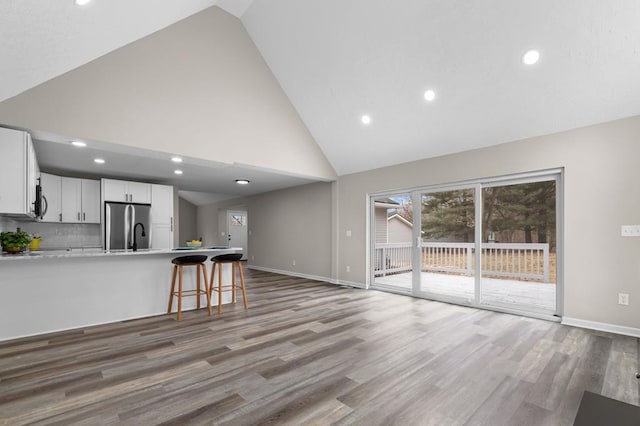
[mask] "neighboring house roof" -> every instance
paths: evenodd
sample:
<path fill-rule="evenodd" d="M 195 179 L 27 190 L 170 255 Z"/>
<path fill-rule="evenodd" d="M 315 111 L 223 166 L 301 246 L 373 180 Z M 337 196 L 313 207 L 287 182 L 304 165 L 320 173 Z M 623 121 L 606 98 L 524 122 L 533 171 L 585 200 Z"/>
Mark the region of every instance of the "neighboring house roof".
<path fill-rule="evenodd" d="M 375 208 L 396 208 L 400 206 L 400 203 L 388 197 L 386 198 L 379 199 L 374 201 L 374 204 Z"/>
<path fill-rule="evenodd" d="M 412 223 L 400 215 L 396 213 L 389 217 L 387 219 L 388 222 L 392 220 L 393 219 L 398 220 L 403 223 L 412 228 Z"/>

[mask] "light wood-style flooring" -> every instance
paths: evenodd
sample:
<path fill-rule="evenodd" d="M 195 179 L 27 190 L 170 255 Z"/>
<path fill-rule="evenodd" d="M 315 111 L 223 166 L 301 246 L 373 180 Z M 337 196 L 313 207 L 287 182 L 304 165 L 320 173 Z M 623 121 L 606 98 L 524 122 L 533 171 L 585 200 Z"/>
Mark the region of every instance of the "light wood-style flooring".
<path fill-rule="evenodd" d="M 584 389 L 639 405 L 638 339 L 563 326 L 555 323 L 379 292 L 347 288 L 319 282 L 256 271 L 246 271 L 250 309 L 228 306 L 222 315 L 207 316 L 206 310 L 186 312 L 179 323 L 172 314 L 0 343 L 0 424 L 93 425 L 119 424 L 138 425 L 262 424 L 461 425 L 571 425 Z M 37 315 L 25 309 L 25 315 Z"/>

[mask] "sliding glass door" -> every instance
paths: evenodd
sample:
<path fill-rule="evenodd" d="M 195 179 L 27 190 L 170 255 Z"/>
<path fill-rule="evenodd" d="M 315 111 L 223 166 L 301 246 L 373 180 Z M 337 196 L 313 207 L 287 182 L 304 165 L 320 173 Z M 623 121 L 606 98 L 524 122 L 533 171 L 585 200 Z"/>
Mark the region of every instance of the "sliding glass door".
<path fill-rule="evenodd" d="M 420 236 L 420 282 L 419 291 L 431 296 L 468 302 L 475 302 L 475 220 L 475 187 L 445 191 L 421 193 Z"/>
<path fill-rule="evenodd" d="M 480 307 L 550 316 L 559 314 L 559 287 L 557 281 L 558 254 L 559 193 L 560 171 L 552 173 L 543 173 L 473 182 L 457 186 L 437 187 L 401 193 L 371 197 L 371 287 L 399 292 L 421 297 Z"/>
<path fill-rule="evenodd" d="M 556 236 L 556 179 L 483 185 L 482 233 L 483 239 L 481 254 L 481 303 L 491 306 L 550 314 L 556 314 L 556 267 L 557 261 Z"/>
<path fill-rule="evenodd" d="M 372 256 L 371 263 L 373 271 L 372 285 L 377 288 L 412 294 L 414 245 L 413 231 L 413 202 L 410 194 L 392 194 L 388 196 L 374 198 L 372 202 Z"/>

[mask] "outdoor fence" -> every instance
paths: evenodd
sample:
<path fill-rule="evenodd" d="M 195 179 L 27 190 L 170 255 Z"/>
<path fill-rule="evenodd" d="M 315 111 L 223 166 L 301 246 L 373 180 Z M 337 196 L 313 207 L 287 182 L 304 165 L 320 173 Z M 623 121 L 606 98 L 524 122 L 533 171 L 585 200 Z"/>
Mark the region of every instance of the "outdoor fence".
<path fill-rule="evenodd" d="M 482 243 L 481 248 L 481 262 L 483 275 L 520 279 L 528 279 L 541 281 L 546 283 L 550 282 L 549 250 L 549 243 Z M 474 274 L 475 266 L 475 243 L 457 243 L 421 242 L 421 272 L 437 272 L 462 274 L 470 276 Z M 375 276 L 382 276 L 412 271 L 412 243 L 384 243 L 376 244 L 375 267 Z"/>

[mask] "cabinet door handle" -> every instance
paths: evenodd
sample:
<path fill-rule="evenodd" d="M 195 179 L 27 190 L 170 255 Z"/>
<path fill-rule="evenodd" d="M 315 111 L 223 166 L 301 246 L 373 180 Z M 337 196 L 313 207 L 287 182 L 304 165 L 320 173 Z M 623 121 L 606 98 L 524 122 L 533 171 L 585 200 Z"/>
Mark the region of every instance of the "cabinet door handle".
<path fill-rule="evenodd" d="M 80 221 L 80 212 L 78 212 L 77 215 L 77 220 Z"/>
<path fill-rule="evenodd" d="M 86 213 L 83 212 L 82 215 L 82 220 L 85 221 L 86 219 Z"/>
<path fill-rule="evenodd" d="M 170 220 L 170 231 L 173 232 L 173 217 L 171 217 Z"/>
<path fill-rule="evenodd" d="M 62 213 L 60 213 L 59 216 L 59 221 L 62 222 Z"/>

